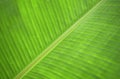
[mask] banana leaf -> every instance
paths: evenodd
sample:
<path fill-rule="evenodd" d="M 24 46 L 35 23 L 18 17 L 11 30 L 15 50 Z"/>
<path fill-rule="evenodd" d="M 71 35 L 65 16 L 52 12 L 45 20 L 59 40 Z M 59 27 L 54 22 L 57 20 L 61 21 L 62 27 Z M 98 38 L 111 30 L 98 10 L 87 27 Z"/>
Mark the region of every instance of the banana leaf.
<path fill-rule="evenodd" d="M 0 0 L 0 79 L 120 79 L 120 21 L 120 0 Z"/>

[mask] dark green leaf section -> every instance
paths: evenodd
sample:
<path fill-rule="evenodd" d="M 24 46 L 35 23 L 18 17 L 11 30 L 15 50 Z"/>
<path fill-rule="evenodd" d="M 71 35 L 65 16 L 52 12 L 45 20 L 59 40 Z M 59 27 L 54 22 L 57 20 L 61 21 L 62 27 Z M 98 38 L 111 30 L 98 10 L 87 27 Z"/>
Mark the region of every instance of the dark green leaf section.
<path fill-rule="evenodd" d="M 12 79 L 30 63 L 44 50 L 56 39 L 62 34 L 73 24 L 80 18 L 89 10 L 100 0 L 88 0 L 90 1 L 82 0 L 36 0 L 0 0 L 0 79 Z"/>
<path fill-rule="evenodd" d="M 74 31 L 65 39 L 47 56 L 22 79 L 67 79 L 120 79 L 120 59 L 119 61 L 120 55 L 120 0 L 103 0 L 103 2 L 87 16 L 86 17 L 79 25 L 79 27 Z"/>

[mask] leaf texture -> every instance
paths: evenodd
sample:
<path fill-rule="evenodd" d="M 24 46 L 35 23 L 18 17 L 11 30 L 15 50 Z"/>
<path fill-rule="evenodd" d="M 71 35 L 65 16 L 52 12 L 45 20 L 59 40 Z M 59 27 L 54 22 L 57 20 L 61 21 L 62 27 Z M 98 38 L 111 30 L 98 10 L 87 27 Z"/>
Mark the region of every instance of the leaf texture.
<path fill-rule="evenodd" d="M 81 17 L 100 0 L 92 0 L 85 2 L 87 1 L 81 0 L 74 0 L 76 1 L 68 0 L 57 0 L 59 1 L 53 0 L 0 0 L 0 56 L 1 60 L 0 65 L 1 63 L 0 72 L 0 78 L 3 79 L 11 79 L 13 78 L 19 73 L 29 64 L 44 50 L 56 39 L 65 31 L 75 22 Z"/>
<path fill-rule="evenodd" d="M 88 0 L 90 1 L 82 0 L 44 0 L 4 0 L 0 2 L 0 10 L 1 8 L 0 15 L 0 59 L 0 78 L 3 79 L 23 78 L 24 79 L 81 79 L 119 79 L 120 62 L 118 59 L 120 56 L 119 51 L 120 53 L 120 34 L 119 36 L 120 30 L 119 24 L 120 20 L 119 18 L 120 14 L 119 6 L 120 2 L 119 0 L 104 0 L 100 3 L 98 7 L 95 7 L 95 9 L 88 13 L 87 17 L 86 17 L 79 22 L 78 21 L 81 18 L 97 3 L 101 0 Z M 31 62 L 34 62 L 35 58 L 40 55 L 57 39 L 69 29 L 70 29 L 72 25 L 77 22 L 78 22 L 76 26 L 77 28 L 72 32 L 60 43 L 55 44 L 57 47 L 48 50 L 50 53 L 46 55 L 46 57 L 40 62 L 33 64 L 30 70 L 26 71 L 19 77 L 20 72 L 24 70 Z"/>
<path fill-rule="evenodd" d="M 38 79 L 38 78 L 45 79 L 119 79 L 120 75 L 119 71 L 120 69 L 120 63 L 119 59 L 120 55 L 120 48 L 119 50 L 120 44 L 120 24 L 120 20 L 118 16 L 120 12 L 120 10 L 118 10 L 120 6 L 120 4 L 119 6 L 120 1 L 111 0 L 107 1 L 108 0 L 104 1 L 93 11 L 81 22 L 83 23 L 80 22 L 79 26 L 66 38 L 51 52 L 35 67 L 27 74 L 22 78 L 25 79 L 33 78 Z M 114 23 L 113 21 L 114 19 Z"/>

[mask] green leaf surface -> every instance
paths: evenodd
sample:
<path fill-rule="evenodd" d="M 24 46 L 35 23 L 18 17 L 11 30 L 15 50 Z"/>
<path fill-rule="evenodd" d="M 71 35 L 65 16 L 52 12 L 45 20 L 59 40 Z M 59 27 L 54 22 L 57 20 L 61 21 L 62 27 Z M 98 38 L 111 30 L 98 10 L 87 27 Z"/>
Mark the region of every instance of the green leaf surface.
<path fill-rule="evenodd" d="M 120 0 L 63 0 L 0 0 L 0 79 L 14 79 L 12 78 L 18 79 L 22 78 L 23 79 L 119 79 L 120 77 L 120 59 L 119 61 L 120 55 L 120 16 Z"/>

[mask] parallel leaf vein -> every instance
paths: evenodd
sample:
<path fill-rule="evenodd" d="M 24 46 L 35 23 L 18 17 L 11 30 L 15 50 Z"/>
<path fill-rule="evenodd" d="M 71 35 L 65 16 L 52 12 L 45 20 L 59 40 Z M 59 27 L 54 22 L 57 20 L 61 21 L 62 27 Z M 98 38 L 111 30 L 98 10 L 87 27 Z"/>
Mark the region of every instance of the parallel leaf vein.
<path fill-rule="evenodd" d="M 98 7 L 99 7 L 99 4 L 104 3 L 102 2 L 106 0 L 102 0 L 99 2 L 91 9 L 86 13 L 84 14 L 86 15 L 84 15 L 79 19 L 67 30 L 60 36 L 59 37 L 58 39 L 57 39 L 47 48 L 38 56 L 35 58 L 37 59 L 35 59 L 27 66 L 14 78 L 16 79 L 20 79 L 34 67 L 44 58 L 56 47 L 59 43 L 63 40 L 72 32 L 76 29 L 83 20 L 83 19 L 89 15 L 92 11 Z"/>

